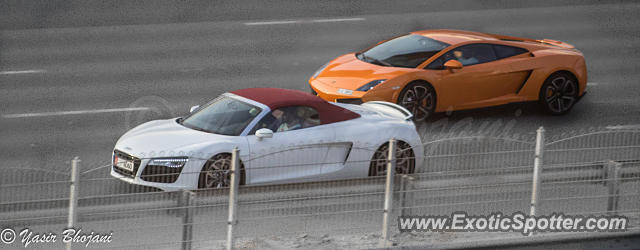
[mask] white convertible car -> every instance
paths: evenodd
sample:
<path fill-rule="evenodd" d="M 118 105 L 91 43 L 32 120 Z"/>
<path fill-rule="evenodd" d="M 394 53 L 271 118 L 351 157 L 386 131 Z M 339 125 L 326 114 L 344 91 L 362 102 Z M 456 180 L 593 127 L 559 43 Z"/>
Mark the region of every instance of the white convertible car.
<path fill-rule="evenodd" d="M 398 147 L 396 152 L 398 173 L 412 173 L 422 160 L 423 148 L 411 118 L 411 112 L 395 104 L 384 102 L 368 102 L 360 105 L 333 103 L 327 102 L 318 97 L 301 91 L 271 88 L 250 88 L 224 94 L 205 105 L 193 107 L 190 115 L 183 118 L 151 121 L 138 126 L 124 134 L 117 142 L 113 151 L 111 175 L 129 183 L 154 187 L 168 191 L 184 189 L 217 188 L 229 186 L 231 151 L 237 146 L 241 163 L 241 185 L 300 182 L 357 178 L 386 174 L 386 160 L 389 139 L 396 138 Z"/>

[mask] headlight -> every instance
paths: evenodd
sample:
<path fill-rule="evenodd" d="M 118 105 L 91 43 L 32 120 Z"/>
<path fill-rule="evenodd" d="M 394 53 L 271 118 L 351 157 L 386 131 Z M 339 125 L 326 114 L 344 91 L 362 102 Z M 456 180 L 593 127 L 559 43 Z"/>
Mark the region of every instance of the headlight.
<path fill-rule="evenodd" d="M 314 73 L 312 77 L 313 79 L 317 78 L 317 77 L 329 64 L 329 62 L 328 62 L 322 66 Z"/>
<path fill-rule="evenodd" d="M 153 159 L 146 165 L 151 166 L 163 166 L 171 168 L 180 168 L 184 166 L 188 160 L 188 158 L 184 157 L 181 157 L 177 158 L 159 158 Z"/>
<path fill-rule="evenodd" d="M 364 85 L 357 89 L 357 91 L 367 91 L 380 84 L 387 80 L 385 79 L 380 79 L 378 80 L 374 80 Z"/>

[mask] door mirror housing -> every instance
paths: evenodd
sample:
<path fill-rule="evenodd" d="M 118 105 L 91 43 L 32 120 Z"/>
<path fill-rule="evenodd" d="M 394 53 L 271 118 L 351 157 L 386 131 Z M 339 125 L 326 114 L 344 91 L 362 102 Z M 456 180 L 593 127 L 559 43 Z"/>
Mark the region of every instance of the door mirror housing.
<path fill-rule="evenodd" d="M 194 105 L 196 106 L 192 106 L 190 109 L 190 113 L 192 113 L 200 107 L 200 105 Z"/>
<path fill-rule="evenodd" d="M 454 72 L 452 71 L 454 70 L 461 69 L 463 67 L 462 63 L 456 60 L 447 60 L 449 61 L 445 62 L 444 67 L 450 71 Z"/>
<path fill-rule="evenodd" d="M 263 139 L 264 138 L 272 138 L 273 136 L 273 131 L 267 128 L 260 128 L 262 129 L 258 129 L 255 133 L 255 135 L 259 141 Z"/>

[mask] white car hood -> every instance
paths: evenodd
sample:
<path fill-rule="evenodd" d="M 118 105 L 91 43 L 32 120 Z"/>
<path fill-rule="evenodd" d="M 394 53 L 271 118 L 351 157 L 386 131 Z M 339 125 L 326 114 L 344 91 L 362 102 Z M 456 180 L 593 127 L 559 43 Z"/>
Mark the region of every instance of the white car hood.
<path fill-rule="evenodd" d="M 208 133 L 191 129 L 178 124 L 174 118 L 167 120 L 158 120 L 145 123 L 125 133 L 116 143 L 115 149 L 125 152 L 140 158 L 163 157 L 186 156 L 195 156 L 205 153 L 203 149 L 212 144 L 227 143 L 231 143 L 232 136 L 228 136 Z"/>

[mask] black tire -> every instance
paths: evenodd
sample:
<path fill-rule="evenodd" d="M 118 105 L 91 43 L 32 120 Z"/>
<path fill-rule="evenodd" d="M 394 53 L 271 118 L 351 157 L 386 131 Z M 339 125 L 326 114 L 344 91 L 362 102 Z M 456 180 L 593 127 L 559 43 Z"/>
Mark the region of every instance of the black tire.
<path fill-rule="evenodd" d="M 219 154 L 211 158 L 203 167 L 199 176 L 198 188 L 203 189 L 219 188 L 228 187 L 230 184 L 230 180 L 231 154 L 223 153 L 224 154 Z M 244 167 L 241 161 L 240 166 L 240 185 L 244 185 L 245 179 Z"/>
<path fill-rule="evenodd" d="M 571 74 L 567 72 L 556 72 L 549 76 L 542 85 L 539 95 L 539 101 L 543 108 L 549 113 L 553 115 L 560 115 L 565 114 L 571 110 L 577 101 L 579 96 L 578 97 L 579 90 L 578 83 L 575 77 Z"/>
<path fill-rule="evenodd" d="M 403 141 L 397 141 L 396 156 L 397 161 L 396 166 L 396 174 L 410 174 L 414 173 L 415 169 L 415 156 L 413 151 L 410 145 Z M 386 167 L 388 155 L 389 147 L 389 143 L 387 142 L 379 147 L 374 154 L 370 162 L 369 176 L 386 176 Z"/>
<path fill-rule="evenodd" d="M 428 83 L 420 81 L 416 81 L 409 84 L 401 91 L 398 97 L 397 103 L 410 111 L 413 115 L 413 120 L 417 122 L 425 120 L 435 112 L 437 97 L 434 88 Z"/>

